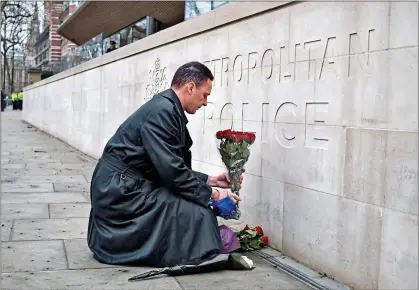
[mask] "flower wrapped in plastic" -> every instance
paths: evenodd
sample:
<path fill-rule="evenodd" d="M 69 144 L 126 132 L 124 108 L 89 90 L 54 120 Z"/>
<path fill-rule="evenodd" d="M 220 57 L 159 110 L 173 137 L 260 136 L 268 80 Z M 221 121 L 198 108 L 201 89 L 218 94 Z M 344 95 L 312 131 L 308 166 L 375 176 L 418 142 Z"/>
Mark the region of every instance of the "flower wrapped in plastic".
<path fill-rule="evenodd" d="M 218 148 L 222 161 L 226 167 L 230 178 L 230 188 L 233 194 L 238 195 L 241 188 L 240 177 L 244 171 L 244 167 L 250 156 L 250 152 L 249 148 L 254 142 L 256 137 L 254 133 L 233 131 L 229 129 L 227 130 L 219 131 L 216 133 L 216 137 L 219 141 Z M 239 219 L 241 214 L 237 203 L 237 209 L 230 218 Z"/>
<path fill-rule="evenodd" d="M 210 205 L 213 209 L 215 215 L 220 217 L 226 220 L 233 219 L 239 219 L 240 215 L 240 210 L 239 212 L 238 206 L 233 199 L 229 196 L 228 196 L 224 198 L 216 201 L 211 202 Z"/>

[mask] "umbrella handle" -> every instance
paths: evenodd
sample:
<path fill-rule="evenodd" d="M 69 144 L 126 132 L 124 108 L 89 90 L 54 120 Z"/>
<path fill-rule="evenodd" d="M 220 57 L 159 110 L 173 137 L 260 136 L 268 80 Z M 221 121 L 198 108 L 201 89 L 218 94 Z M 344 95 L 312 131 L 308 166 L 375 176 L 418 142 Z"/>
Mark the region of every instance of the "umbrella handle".
<path fill-rule="evenodd" d="M 137 281 L 145 279 L 150 277 L 159 275 L 164 273 L 165 269 L 160 269 L 162 270 L 153 270 L 148 272 L 142 273 L 133 277 L 129 278 L 128 281 Z"/>

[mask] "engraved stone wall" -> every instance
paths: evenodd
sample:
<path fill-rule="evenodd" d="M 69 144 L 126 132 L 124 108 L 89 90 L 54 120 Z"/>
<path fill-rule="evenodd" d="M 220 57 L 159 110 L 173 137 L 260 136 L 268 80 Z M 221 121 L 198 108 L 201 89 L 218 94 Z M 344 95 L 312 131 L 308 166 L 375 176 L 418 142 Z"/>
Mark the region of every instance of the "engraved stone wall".
<path fill-rule="evenodd" d="M 216 148 L 214 133 L 220 129 L 231 128 L 256 132 L 258 141 L 253 145 L 243 185 L 243 219 L 250 224 L 261 224 L 270 238 L 273 247 L 318 271 L 329 275 L 340 281 L 361 289 L 417 289 L 418 197 L 417 179 L 418 141 L 418 2 L 305 2 L 286 6 L 209 31 L 51 83 L 25 91 L 24 119 L 89 154 L 98 158 L 104 145 L 123 121 L 155 93 L 168 88 L 176 68 L 188 61 L 197 60 L 205 63 L 215 74 L 214 87 L 207 106 L 191 117 L 188 126 L 194 139 L 193 154 L 193 168 L 213 175 L 224 169 Z"/>

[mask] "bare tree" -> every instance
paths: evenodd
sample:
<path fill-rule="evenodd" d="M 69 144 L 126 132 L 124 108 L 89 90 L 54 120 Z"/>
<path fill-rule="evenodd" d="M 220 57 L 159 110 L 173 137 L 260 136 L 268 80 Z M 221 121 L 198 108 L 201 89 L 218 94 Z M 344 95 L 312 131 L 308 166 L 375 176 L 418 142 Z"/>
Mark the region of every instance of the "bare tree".
<path fill-rule="evenodd" d="M 1 38 L 2 36 L 1 52 L 3 63 L 3 69 L 4 67 L 2 82 L 2 89 L 5 89 L 6 81 L 6 73 L 8 78 L 8 81 L 11 87 L 10 90 L 13 91 L 14 81 L 15 58 L 17 49 L 22 52 L 24 48 L 24 44 L 31 31 L 32 28 L 30 24 L 35 8 L 36 2 L 26 1 L 2 1 L 1 6 L 1 15 L 2 19 L 1 24 Z"/>

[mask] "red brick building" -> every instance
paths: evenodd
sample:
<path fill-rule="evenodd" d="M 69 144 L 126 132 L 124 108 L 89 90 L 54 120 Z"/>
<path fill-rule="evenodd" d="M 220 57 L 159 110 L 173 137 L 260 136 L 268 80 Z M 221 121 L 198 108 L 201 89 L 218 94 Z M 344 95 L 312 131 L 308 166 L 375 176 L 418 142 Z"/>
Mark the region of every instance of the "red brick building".
<path fill-rule="evenodd" d="M 36 48 L 35 67 L 44 67 L 52 64 L 60 60 L 61 56 L 61 41 L 62 37 L 57 33 L 57 30 L 60 25 L 60 15 L 63 10 L 63 1 L 48 1 L 44 1 L 44 25 L 43 30 L 37 40 L 36 44 Z"/>

